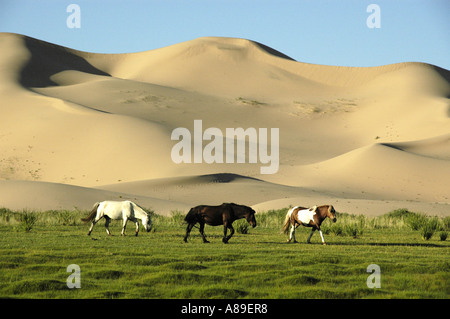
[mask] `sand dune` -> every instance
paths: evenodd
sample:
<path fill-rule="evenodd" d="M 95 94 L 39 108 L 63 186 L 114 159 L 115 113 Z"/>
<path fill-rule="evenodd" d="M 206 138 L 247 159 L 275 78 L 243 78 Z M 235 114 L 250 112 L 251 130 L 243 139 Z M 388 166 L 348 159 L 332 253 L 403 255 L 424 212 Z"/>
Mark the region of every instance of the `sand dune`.
<path fill-rule="evenodd" d="M 2 207 L 7 207 L 14 210 L 31 210 L 40 211 L 64 209 L 75 210 L 90 210 L 96 201 L 111 200 L 119 201 L 127 199 L 137 202 L 147 209 L 150 209 L 160 214 L 168 215 L 174 210 L 184 211 L 191 207 L 187 204 L 178 202 L 175 200 L 166 200 L 137 195 L 83 187 L 64 184 L 30 181 L 0 181 L 0 191 L 2 195 Z"/>
<path fill-rule="evenodd" d="M 287 171 L 285 175 L 296 176 L 302 176 L 302 185 L 321 191 L 332 191 L 336 194 L 340 194 L 357 198 L 374 198 L 397 199 L 437 202 L 448 202 L 449 198 L 450 180 L 445 178 L 447 172 L 450 172 L 450 164 L 448 160 L 415 154 L 402 150 L 392 144 L 375 144 L 367 146 L 319 163 L 296 167 Z M 295 185 L 298 179 L 294 179 L 290 184 Z"/>
<path fill-rule="evenodd" d="M 226 97 L 257 97 L 272 101 L 274 95 L 278 98 L 283 95 L 296 96 L 309 91 L 314 91 L 318 93 L 326 86 L 291 72 L 288 67 L 280 67 L 278 60 L 293 62 L 277 55 L 272 55 L 253 42 L 242 39 L 220 38 L 201 38 L 157 50 L 130 55 L 120 58 L 118 63 L 109 72 L 116 77 L 157 84 Z"/>
<path fill-rule="evenodd" d="M 16 34 L 0 33 L 0 200 L 0 205 L 16 209 L 88 208 L 96 201 L 115 198 L 135 199 L 145 206 L 167 214 L 176 209 L 184 210 L 197 204 L 208 203 L 237 202 L 259 208 L 277 208 L 304 203 L 334 203 L 337 208 L 353 213 L 378 214 L 387 212 L 395 206 L 416 208 L 425 212 L 449 215 L 450 163 L 450 71 L 422 63 L 404 63 L 366 68 L 326 66 L 302 63 L 260 43 L 244 39 L 209 37 L 197 39 L 150 51 L 126 54 L 96 54 L 78 51 Z M 279 128 L 279 171 L 272 175 L 260 174 L 260 164 L 174 164 L 170 155 L 174 143 L 169 136 L 175 128 L 184 127 L 192 131 L 194 120 L 202 120 L 204 128 Z"/>
<path fill-rule="evenodd" d="M 251 206 L 273 198 L 284 198 L 298 196 L 299 193 L 309 194 L 314 192 L 302 188 L 275 184 L 264 181 L 260 179 L 243 176 L 235 174 L 223 173 L 215 174 L 199 175 L 149 180 L 102 186 L 99 187 L 104 190 L 118 192 L 129 191 L 134 194 L 150 196 L 156 198 L 167 200 L 171 200 L 175 199 L 193 206 L 198 205 L 199 200 L 205 204 L 214 205 L 224 202 L 236 202 Z"/>
<path fill-rule="evenodd" d="M 394 143 L 390 143 L 386 145 L 396 149 L 411 153 L 417 155 L 419 155 L 436 159 L 446 160 L 450 160 L 450 135 L 444 135 L 434 138 L 429 139 L 400 143 L 402 142 Z"/>

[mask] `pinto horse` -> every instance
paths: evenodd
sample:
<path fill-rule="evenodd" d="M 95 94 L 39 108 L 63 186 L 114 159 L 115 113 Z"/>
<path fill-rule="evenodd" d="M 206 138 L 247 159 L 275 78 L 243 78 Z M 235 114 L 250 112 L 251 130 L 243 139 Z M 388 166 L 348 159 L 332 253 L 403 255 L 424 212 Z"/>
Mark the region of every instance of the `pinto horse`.
<path fill-rule="evenodd" d="M 297 242 L 295 238 L 295 229 L 300 225 L 307 227 L 312 227 L 312 230 L 306 242 L 310 244 L 310 240 L 315 231 L 318 230 L 322 240 L 323 245 L 326 245 L 320 226 L 324 219 L 327 217 L 336 222 L 336 213 L 334 207 L 331 205 L 324 205 L 322 206 L 314 206 L 308 209 L 303 207 L 297 206 L 292 208 L 287 212 L 282 230 L 287 234 L 289 231 L 289 225 L 290 227 L 290 233 L 288 241 L 289 243 L 294 238 L 294 243 Z"/>
<path fill-rule="evenodd" d="M 186 242 L 190 232 L 196 223 L 200 225 L 199 230 L 204 243 L 208 243 L 204 233 L 204 228 L 205 224 L 213 226 L 224 225 L 224 230 L 223 243 L 227 243 L 234 233 L 234 229 L 232 226 L 233 222 L 238 219 L 245 218 L 252 227 L 256 227 L 255 211 L 251 208 L 247 206 L 230 203 L 223 203 L 222 205 L 216 206 L 201 205 L 191 208 L 184 220 L 188 223 L 186 230 L 186 234 L 183 241 Z M 227 237 L 227 229 L 230 229 L 230 233 Z"/>
<path fill-rule="evenodd" d="M 144 227 L 148 233 L 152 228 L 150 215 L 146 211 L 136 204 L 130 201 L 124 201 L 120 202 L 114 201 L 104 201 L 102 202 L 97 202 L 88 216 L 80 220 L 87 222 L 92 221 L 92 223 L 88 233 L 90 235 L 95 224 L 103 217 L 106 219 L 105 226 L 107 234 L 110 235 L 109 226 L 111 219 L 122 219 L 123 221 L 122 236 L 125 236 L 125 229 L 128 220 L 135 222 L 136 228 L 135 236 L 138 236 L 139 228 L 139 224 L 137 219 L 141 219 Z"/>

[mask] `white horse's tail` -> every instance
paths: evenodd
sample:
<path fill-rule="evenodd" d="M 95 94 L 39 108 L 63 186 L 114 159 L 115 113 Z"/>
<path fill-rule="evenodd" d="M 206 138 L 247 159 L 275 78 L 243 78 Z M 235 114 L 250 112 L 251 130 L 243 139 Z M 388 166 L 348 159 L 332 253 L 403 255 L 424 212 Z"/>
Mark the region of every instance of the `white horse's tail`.
<path fill-rule="evenodd" d="M 93 208 L 90 213 L 87 217 L 80 219 L 84 222 L 88 222 L 93 220 L 96 216 L 98 207 L 100 204 L 100 202 L 98 202 L 94 204 Z"/>

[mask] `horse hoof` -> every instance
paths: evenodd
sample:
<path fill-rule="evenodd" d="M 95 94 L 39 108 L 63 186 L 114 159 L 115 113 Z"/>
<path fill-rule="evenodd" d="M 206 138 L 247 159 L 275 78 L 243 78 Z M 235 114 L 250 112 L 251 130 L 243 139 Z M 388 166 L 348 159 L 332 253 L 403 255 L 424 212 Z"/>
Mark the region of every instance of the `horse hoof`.
<path fill-rule="evenodd" d="M 324 241 L 323 245 L 327 245 Z"/>
<path fill-rule="evenodd" d="M 204 241 L 202 242 L 204 243 L 210 243 L 210 242 L 206 240 Z"/>

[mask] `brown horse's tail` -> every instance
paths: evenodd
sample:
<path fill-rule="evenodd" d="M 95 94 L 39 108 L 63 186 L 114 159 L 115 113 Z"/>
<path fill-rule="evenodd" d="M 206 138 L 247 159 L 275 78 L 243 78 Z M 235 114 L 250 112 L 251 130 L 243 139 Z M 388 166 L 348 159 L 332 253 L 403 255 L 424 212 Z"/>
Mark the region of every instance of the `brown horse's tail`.
<path fill-rule="evenodd" d="M 283 227 L 282 228 L 282 232 L 285 232 L 283 233 L 288 234 L 289 230 L 290 222 L 291 224 L 290 219 L 290 210 L 291 210 L 290 208 L 286 214 L 284 221 Z"/>
<path fill-rule="evenodd" d="M 88 222 L 91 221 L 95 218 L 97 211 L 98 207 L 100 204 L 100 202 L 98 202 L 94 204 L 93 208 L 90 213 L 87 217 L 80 219 L 84 222 Z"/>
<path fill-rule="evenodd" d="M 195 208 L 191 208 L 183 220 L 189 224 L 197 223 L 196 222 L 197 218 L 196 213 L 196 208 L 194 207 Z"/>

